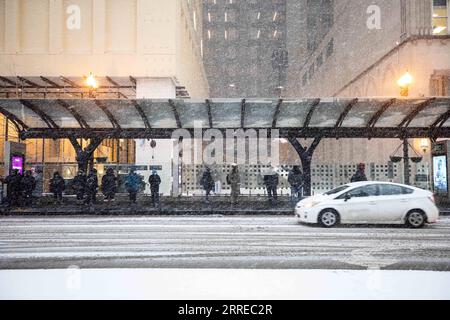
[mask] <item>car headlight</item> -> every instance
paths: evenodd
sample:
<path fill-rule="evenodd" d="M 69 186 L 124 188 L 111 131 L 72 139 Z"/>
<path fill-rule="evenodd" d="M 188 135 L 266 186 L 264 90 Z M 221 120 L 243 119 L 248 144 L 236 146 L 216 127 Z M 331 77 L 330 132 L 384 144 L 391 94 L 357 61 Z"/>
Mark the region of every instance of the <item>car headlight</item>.
<path fill-rule="evenodd" d="M 305 202 L 304 207 L 308 209 L 311 208 L 312 208 L 320 204 L 320 202 L 314 201 L 310 202 L 306 203 Z"/>

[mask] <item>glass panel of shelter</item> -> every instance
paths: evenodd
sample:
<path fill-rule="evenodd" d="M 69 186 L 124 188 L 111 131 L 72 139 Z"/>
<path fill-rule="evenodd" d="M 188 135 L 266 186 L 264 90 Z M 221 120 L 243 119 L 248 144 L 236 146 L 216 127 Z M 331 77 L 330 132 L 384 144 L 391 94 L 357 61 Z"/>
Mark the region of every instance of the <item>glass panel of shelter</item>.
<path fill-rule="evenodd" d="M 73 100 L 65 100 L 69 105 L 73 107 L 76 112 L 77 112 L 83 117 L 90 127 L 95 128 L 112 128 L 113 126 L 106 114 L 97 106 L 94 100 L 90 99 L 81 99 L 77 100 L 75 99 Z"/>
<path fill-rule="evenodd" d="M 420 104 L 426 101 L 425 99 L 418 99 L 416 100 L 398 100 L 384 112 L 375 126 L 378 127 L 396 127 L 401 124 L 402 121 Z"/>
<path fill-rule="evenodd" d="M 359 100 L 357 104 L 352 108 L 342 123 L 342 127 L 366 127 L 371 119 L 382 106 L 390 100 L 376 100 L 366 99 L 364 100 Z"/>
<path fill-rule="evenodd" d="M 277 128 L 296 128 L 303 127 L 306 118 L 315 100 L 311 99 L 306 99 L 304 100 L 289 100 L 283 101 L 283 104 L 281 106 L 277 122 Z"/>
<path fill-rule="evenodd" d="M 140 100 L 139 104 L 143 110 L 149 121 L 152 128 L 168 129 L 172 129 L 177 128 L 177 123 L 173 112 L 167 100 Z"/>
<path fill-rule="evenodd" d="M 35 99 L 27 101 L 36 106 L 51 118 L 59 127 L 64 128 L 80 128 L 80 125 L 76 119 L 69 111 L 59 104 L 56 100 L 46 99 Z"/>
<path fill-rule="evenodd" d="M 227 100 L 213 99 L 211 102 L 211 111 L 214 128 L 241 128 L 241 112 L 242 100 Z"/>
<path fill-rule="evenodd" d="M 196 126 L 203 128 L 209 128 L 209 121 L 207 107 L 205 101 L 198 101 L 190 100 L 188 103 L 183 100 L 173 100 L 179 114 L 181 123 L 184 128 L 188 128 L 190 129 Z"/>
<path fill-rule="evenodd" d="M 273 118 L 278 102 L 279 101 L 263 100 L 246 100 L 245 128 L 271 128 L 272 126 Z"/>
<path fill-rule="evenodd" d="M 143 120 L 138 111 L 134 105 L 133 102 L 129 100 L 122 99 L 120 100 L 113 100 L 109 101 L 104 99 L 104 104 L 108 109 L 117 121 L 121 127 L 126 129 L 129 128 L 134 128 L 141 129 L 145 128 L 145 124 Z"/>
<path fill-rule="evenodd" d="M 21 104 L 19 100 L 2 99 L 4 100 L 0 100 L 0 106 L 7 111 L 15 116 L 22 121 L 28 126 L 32 128 L 48 128 L 47 124 L 35 113 Z"/>
<path fill-rule="evenodd" d="M 446 112 L 450 110 L 450 104 L 441 99 L 438 99 L 431 104 L 431 105 L 420 112 L 419 113 L 410 124 L 410 127 L 429 127 L 433 125 L 437 121 L 441 115 L 445 114 Z"/>
<path fill-rule="evenodd" d="M 323 99 L 319 104 L 316 109 L 311 118 L 310 127 L 334 127 L 338 121 L 339 117 L 344 111 L 346 107 L 353 99 Z"/>

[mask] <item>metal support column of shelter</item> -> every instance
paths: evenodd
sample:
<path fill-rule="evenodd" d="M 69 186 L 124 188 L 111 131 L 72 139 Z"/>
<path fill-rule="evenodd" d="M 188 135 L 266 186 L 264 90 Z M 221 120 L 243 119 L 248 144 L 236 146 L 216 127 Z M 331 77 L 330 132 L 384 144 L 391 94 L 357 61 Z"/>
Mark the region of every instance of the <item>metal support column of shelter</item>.
<path fill-rule="evenodd" d="M 88 166 L 93 167 L 93 156 L 95 151 L 102 142 L 104 138 L 95 138 L 91 139 L 90 143 L 87 147 L 83 149 L 81 145 L 76 138 L 69 138 L 70 141 L 75 150 L 76 154 L 76 160 L 78 164 L 78 170 L 84 171 L 85 175 L 88 171 Z"/>
<path fill-rule="evenodd" d="M 403 141 L 403 151 L 404 171 L 404 184 L 406 185 L 410 185 L 410 168 L 409 159 L 410 161 L 409 154 L 409 145 L 408 138 L 405 138 Z"/>
<path fill-rule="evenodd" d="M 312 159 L 314 152 L 320 143 L 322 139 L 321 137 L 316 137 L 310 147 L 306 148 L 300 143 L 296 137 L 289 137 L 288 139 L 291 144 L 298 154 L 301 160 L 304 178 L 304 183 L 303 188 L 305 196 L 312 196 L 311 173 L 311 167 Z"/>

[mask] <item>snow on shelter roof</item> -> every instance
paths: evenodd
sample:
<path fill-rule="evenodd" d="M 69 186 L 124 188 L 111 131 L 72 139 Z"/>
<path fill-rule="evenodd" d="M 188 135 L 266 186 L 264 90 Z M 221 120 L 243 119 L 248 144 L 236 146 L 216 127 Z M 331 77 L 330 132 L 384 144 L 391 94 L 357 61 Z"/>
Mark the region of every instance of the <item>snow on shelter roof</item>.
<path fill-rule="evenodd" d="M 100 99 L 0 99 L 0 112 L 10 120 L 18 129 L 23 139 L 32 138 L 92 138 L 101 135 L 107 138 L 170 138 L 173 131 L 177 129 L 193 130 L 193 128 L 226 130 L 249 129 L 278 129 L 280 137 L 295 136 L 301 138 L 317 137 L 334 138 L 373 138 L 420 137 L 441 138 L 450 137 L 450 97 L 435 97 L 433 98 L 337 98 L 295 99 L 220 99 L 198 100 Z"/>

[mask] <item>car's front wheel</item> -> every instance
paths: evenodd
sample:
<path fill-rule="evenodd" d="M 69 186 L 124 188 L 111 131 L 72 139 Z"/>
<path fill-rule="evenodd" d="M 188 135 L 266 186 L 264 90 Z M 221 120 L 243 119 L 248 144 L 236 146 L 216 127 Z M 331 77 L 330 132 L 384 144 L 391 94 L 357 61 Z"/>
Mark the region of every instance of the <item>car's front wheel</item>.
<path fill-rule="evenodd" d="M 426 218 L 425 214 L 421 211 L 417 210 L 413 210 L 415 211 L 412 211 L 407 214 L 405 223 L 407 227 L 416 229 L 424 227 L 426 223 Z"/>
<path fill-rule="evenodd" d="M 337 226 L 339 223 L 340 219 L 339 215 L 335 210 L 331 209 L 326 209 L 320 213 L 318 221 L 321 226 L 327 228 L 331 228 Z"/>

